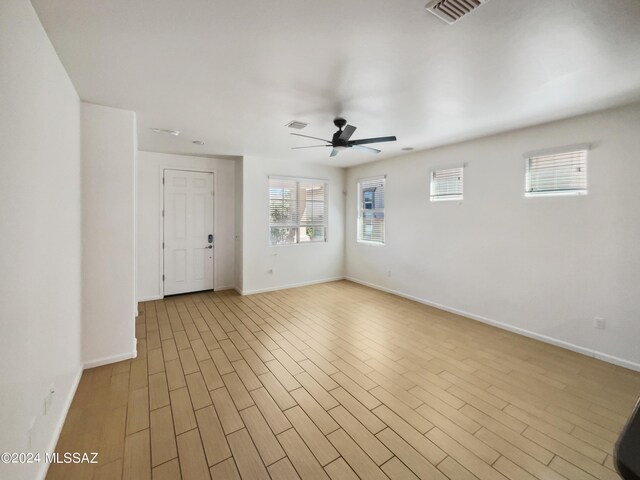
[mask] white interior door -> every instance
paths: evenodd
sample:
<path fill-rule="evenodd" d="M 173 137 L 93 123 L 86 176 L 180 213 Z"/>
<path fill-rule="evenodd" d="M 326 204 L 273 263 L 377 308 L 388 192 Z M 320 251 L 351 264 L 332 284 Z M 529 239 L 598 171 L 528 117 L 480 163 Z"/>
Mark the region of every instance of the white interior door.
<path fill-rule="evenodd" d="M 164 175 L 164 295 L 169 295 L 213 289 L 213 256 L 213 217 L 214 183 L 213 173 L 166 169 Z"/>

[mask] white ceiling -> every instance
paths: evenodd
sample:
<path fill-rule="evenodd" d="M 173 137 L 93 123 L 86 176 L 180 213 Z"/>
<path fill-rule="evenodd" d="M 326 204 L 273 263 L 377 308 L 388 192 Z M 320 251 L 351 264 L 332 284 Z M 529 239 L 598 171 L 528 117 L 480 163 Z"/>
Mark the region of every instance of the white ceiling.
<path fill-rule="evenodd" d="M 424 10 L 425 0 L 172 0 L 31 0 L 34 5 L 82 100 L 137 111 L 140 150 L 215 155 L 253 155 L 348 166 L 401 153 L 402 146 L 420 149 L 579 114 L 640 99 L 640 0 L 492 0 L 451 27 Z M 312 145 L 316 142 L 290 136 L 285 124 L 294 119 L 311 123 L 301 134 L 329 138 L 335 130 L 331 119 L 340 114 L 358 128 L 353 138 L 396 135 L 399 141 L 378 146 L 384 151 L 377 156 L 351 150 L 329 159 L 329 149 L 290 150 L 292 146 Z M 179 138 L 152 133 L 149 127 L 181 130 Z M 192 145 L 191 140 L 204 140 L 205 146 Z"/>

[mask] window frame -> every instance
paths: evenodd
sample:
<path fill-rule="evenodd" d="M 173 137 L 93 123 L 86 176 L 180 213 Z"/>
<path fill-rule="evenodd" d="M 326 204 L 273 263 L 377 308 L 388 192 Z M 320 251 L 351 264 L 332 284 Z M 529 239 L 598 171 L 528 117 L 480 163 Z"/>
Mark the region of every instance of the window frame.
<path fill-rule="evenodd" d="M 386 199 L 384 200 L 382 208 L 375 208 L 375 193 L 371 203 L 373 208 L 369 209 L 363 209 L 362 207 L 364 203 L 363 194 L 368 191 L 375 191 L 375 188 L 370 188 L 364 189 L 360 186 L 364 183 L 377 180 L 382 181 L 384 188 L 384 197 L 386 197 L 386 182 L 387 176 L 385 174 L 356 179 L 356 211 L 357 215 L 356 222 L 356 243 L 358 244 L 381 247 L 386 246 Z M 363 218 L 363 212 L 366 210 L 377 210 L 382 211 L 383 215 L 382 236 L 382 242 L 363 239 L 361 235 L 362 233 L 361 223 Z"/>
<path fill-rule="evenodd" d="M 267 185 L 267 201 L 268 217 L 267 240 L 269 247 L 287 247 L 295 245 L 300 245 L 325 244 L 329 242 L 328 229 L 329 223 L 328 219 L 329 201 L 329 182 L 325 179 L 314 178 L 294 177 L 279 175 L 269 175 Z M 287 182 L 295 182 L 296 186 L 296 199 L 295 203 L 296 215 L 296 222 L 287 227 L 281 228 L 291 228 L 296 230 L 295 237 L 296 241 L 291 243 L 272 243 L 271 229 L 279 226 L 273 225 L 271 219 L 271 184 L 272 180 L 278 181 L 279 180 Z M 322 225 L 312 225 L 315 227 L 320 227 L 324 228 L 324 239 L 320 240 L 300 241 L 300 229 L 309 225 L 302 225 L 300 211 L 300 197 L 299 192 L 301 183 L 305 184 L 322 185 L 324 189 L 324 221 Z"/>
<path fill-rule="evenodd" d="M 456 201 L 460 202 L 464 200 L 464 171 L 467 164 L 462 164 L 462 165 L 434 168 L 430 171 L 429 178 L 429 196 L 430 202 L 443 202 Z M 460 169 L 461 179 L 461 193 L 458 195 L 434 195 L 434 184 L 435 176 L 438 172 L 450 170 L 457 170 Z"/>
<path fill-rule="evenodd" d="M 590 144 L 579 144 L 562 147 L 552 148 L 527 152 L 523 154 L 524 162 L 524 198 L 531 198 L 566 197 L 569 196 L 585 196 L 589 194 L 588 171 L 588 166 L 589 152 L 591 148 Z M 559 190 L 533 191 L 530 190 L 531 181 L 530 180 L 530 167 L 532 159 L 544 157 L 550 157 L 565 154 L 578 153 L 584 151 L 584 172 L 580 172 L 584 174 L 584 189 Z"/>

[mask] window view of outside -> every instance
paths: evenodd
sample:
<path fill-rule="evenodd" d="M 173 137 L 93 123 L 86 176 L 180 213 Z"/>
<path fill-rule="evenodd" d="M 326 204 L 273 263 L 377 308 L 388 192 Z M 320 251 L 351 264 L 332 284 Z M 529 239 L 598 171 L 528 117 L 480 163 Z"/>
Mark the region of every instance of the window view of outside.
<path fill-rule="evenodd" d="M 327 215 L 326 188 L 325 183 L 318 180 L 300 181 L 293 179 L 285 179 L 271 178 L 269 182 L 270 240 L 270 245 L 283 245 L 310 242 L 325 242 L 327 237 Z"/>
<path fill-rule="evenodd" d="M 366 242 L 384 244 L 384 223 L 385 219 L 384 204 L 384 196 L 385 178 L 378 178 L 360 181 L 358 185 L 359 196 L 358 217 L 358 242 Z"/>

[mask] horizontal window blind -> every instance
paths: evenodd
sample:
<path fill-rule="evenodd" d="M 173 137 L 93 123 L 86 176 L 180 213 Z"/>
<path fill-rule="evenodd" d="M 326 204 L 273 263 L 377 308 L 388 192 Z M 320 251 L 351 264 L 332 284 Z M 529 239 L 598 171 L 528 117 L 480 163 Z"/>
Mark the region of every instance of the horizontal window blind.
<path fill-rule="evenodd" d="M 325 200 L 325 184 L 301 183 L 300 181 L 298 190 L 300 198 L 300 205 L 302 209 L 300 213 L 300 222 L 301 226 L 324 226 L 327 213 L 327 204 Z"/>
<path fill-rule="evenodd" d="M 297 183 L 295 180 L 277 179 L 270 179 L 269 190 L 269 194 L 270 202 L 269 206 L 270 212 L 270 225 L 277 226 L 289 227 L 294 226 L 298 223 L 297 208 Z"/>
<path fill-rule="evenodd" d="M 327 235 L 327 208 L 328 208 L 326 183 L 321 180 L 300 180 L 292 178 L 285 178 L 269 177 L 269 213 L 270 245 L 283 245 L 308 242 L 325 242 Z"/>
<path fill-rule="evenodd" d="M 586 162 L 587 156 L 587 150 L 579 150 L 570 152 L 528 157 L 526 163 L 525 194 L 529 196 L 561 194 L 579 194 L 587 192 Z"/>
<path fill-rule="evenodd" d="M 385 177 L 378 177 L 375 178 L 358 181 L 358 211 L 357 240 L 360 242 L 367 242 L 381 244 L 385 243 Z"/>
<path fill-rule="evenodd" d="M 463 167 L 453 168 L 436 170 L 431 172 L 431 201 L 448 200 L 459 200 L 463 199 Z"/>

